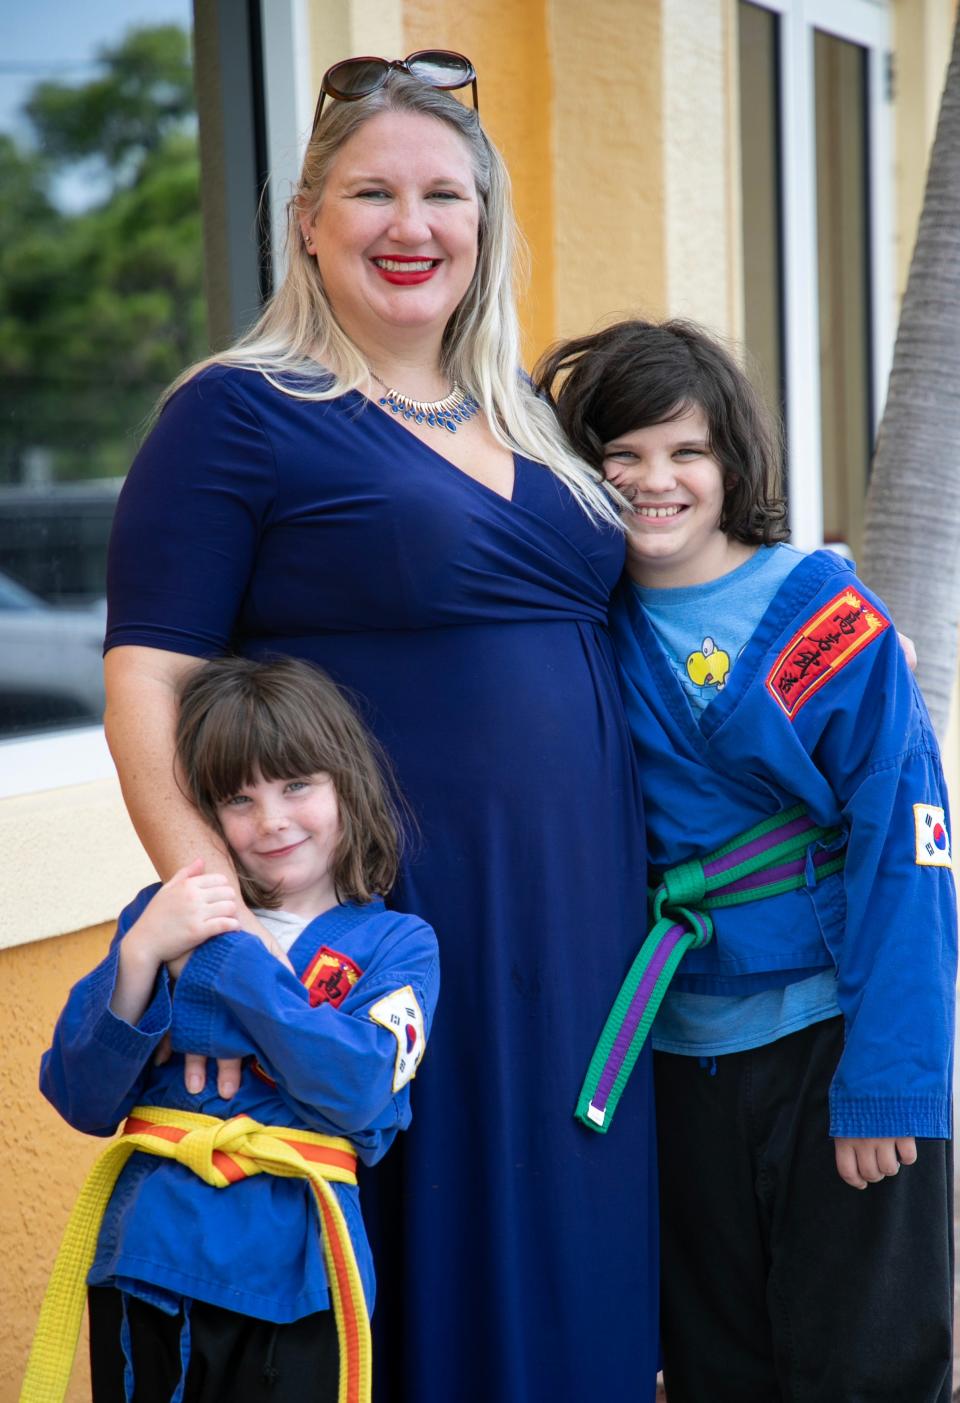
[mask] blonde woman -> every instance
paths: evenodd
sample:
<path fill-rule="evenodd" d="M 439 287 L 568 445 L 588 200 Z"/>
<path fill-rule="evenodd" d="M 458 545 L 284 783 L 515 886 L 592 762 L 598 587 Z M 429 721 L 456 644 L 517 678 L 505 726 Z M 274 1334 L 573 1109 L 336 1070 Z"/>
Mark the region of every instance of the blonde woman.
<path fill-rule="evenodd" d="M 239 344 L 181 377 L 131 470 L 118 510 L 111 554 L 107 732 L 132 818 L 162 877 L 199 855 L 222 870 L 226 855 L 180 794 L 172 769 L 175 688 L 185 673 L 217 653 L 289 654 L 319 663 L 350 691 L 390 755 L 419 829 L 392 899 L 437 929 L 444 986 L 430 1053 L 418 1076 L 416 1126 L 392 1161 L 364 1184 L 379 1270 L 380 1398 L 433 1403 L 653 1397 L 656 1354 L 655 1191 L 648 1063 L 633 1076 L 612 1137 L 591 1136 L 571 1118 L 578 1088 L 614 988 L 635 950 L 646 896 L 640 802 L 605 624 L 608 594 L 622 570 L 624 547 L 614 505 L 522 377 L 513 297 L 513 227 L 506 170 L 472 110 L 443 90 L 475 83 L 468 59 L 439 51 L 396 62 L 351 59 L 329 70 L 290 218 L 289 273 L 258 323 Z M 223 1115 L 242 1069 L 221 1061 L 218 1074 L 190 1055 L 185 1068 L 190 1107 Z"/>

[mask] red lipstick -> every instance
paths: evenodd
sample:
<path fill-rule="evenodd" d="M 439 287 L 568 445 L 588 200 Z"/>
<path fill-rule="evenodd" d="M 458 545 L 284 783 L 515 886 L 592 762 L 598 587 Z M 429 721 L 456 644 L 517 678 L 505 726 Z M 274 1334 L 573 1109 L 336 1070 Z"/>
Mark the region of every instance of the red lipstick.
<path fill-rule="evenodd" d="M 442 261 L 421 256 L 388 254 L 376 256 L 370 260 L 376 272 L 388 283 L 398 286 L 412 286 L 426 282 L 433 276 Z M 406 269 L 399 265 L 412 265 Z M 380 265 L 385 263 L 392 266 L 386 267 Z"/>

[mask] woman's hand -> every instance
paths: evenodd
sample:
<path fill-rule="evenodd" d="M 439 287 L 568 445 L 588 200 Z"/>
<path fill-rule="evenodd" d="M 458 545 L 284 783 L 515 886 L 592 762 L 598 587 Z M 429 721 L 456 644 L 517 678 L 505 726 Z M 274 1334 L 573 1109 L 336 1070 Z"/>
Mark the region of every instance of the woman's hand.
<path fill-rule="evenodd" d="M 918 657 L 914 643 L 911 637 L 898 631 L 897 632 L 900 645 L 909 669 L 912 673 L 916 673 L 918 662 Z"/>
<path fill-rule="evenodd" d="M 217 1060 L 217 1091 L 222 1099 L 229 1100 L 239 1088 L 242 1071 L 241 1059 L 222 1059 Z M 207 1058 L 201 1054 L 185 1053 L 184 1084 L 191 1094 L 199 1094 L 205 1086 L 207 1073 Z M 286 954 L 276 941 L 252 914 L 244 908 L 246 919 L 242 919 L 242 928 L 257 936 L 270 952 L 293 973 L 293 967 Z M 169 1041 L 166 1037 L 162 1042 L 154 1060 L 159 1064 L 168 1060 L 171 1050 Z M 172 978 L 177 979 L 190 954 L 167 964 Z"/>

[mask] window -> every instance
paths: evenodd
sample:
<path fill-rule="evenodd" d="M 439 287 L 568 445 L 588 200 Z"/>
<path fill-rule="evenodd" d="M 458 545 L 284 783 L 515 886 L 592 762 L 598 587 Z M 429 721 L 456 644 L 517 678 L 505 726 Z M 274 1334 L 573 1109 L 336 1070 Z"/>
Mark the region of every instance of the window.
<path fill-rule="evenodd" d="M 744 329 L 746 345 L 769 401 L 783 404 L 791 527 L 796 544 L 808 549 L 825 542 L 856 550 L 861 540 L 868 467 L 892 350 L 890 259 L 891 172 L 887 104 L 889 5 L 883 0 L 741 0 L 738 6 L 741 125 L 740 139 L 744 225 Z"/>
<path fill-rule="evenodd" d="M 193 95 L 190 0 L 102 0 L 91 6 L 36 0 L 7 16 L 0 74 L 0 168 L 5 192 L 0 224 L 0 738 L 98 723 L 102 707 L 100 647 L 103 633 L 106 544 L 118 489 L 157 396 L 184 364 L 206 352 L 196 119 Z"/>

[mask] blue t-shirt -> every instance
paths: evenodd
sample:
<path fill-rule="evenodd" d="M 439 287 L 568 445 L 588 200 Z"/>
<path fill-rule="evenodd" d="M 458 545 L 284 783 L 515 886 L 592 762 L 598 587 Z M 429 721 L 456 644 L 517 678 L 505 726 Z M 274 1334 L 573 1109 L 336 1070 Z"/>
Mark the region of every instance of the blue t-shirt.
<path fill-rule="evenodd" d="M 759 548 L 748 560 L 730 573 L 704 584 L 672 588 L 633 587 L 696 716 L 700 717 L 713 698 L 723 689 L 737 660 L 753 634 L 778 588 L 805 555 L 787 544 Z M 654 1024 L 651 1041 L 657 1050 L 696 1056 L 714 1056 L 758 1047 L 839 1013 L 835 972 L 827 970 L 783 986 L 744 996 L 725 996 L 668 990 Z"/>

